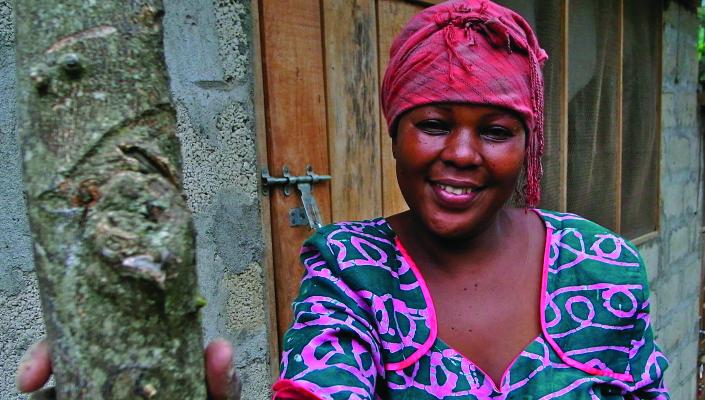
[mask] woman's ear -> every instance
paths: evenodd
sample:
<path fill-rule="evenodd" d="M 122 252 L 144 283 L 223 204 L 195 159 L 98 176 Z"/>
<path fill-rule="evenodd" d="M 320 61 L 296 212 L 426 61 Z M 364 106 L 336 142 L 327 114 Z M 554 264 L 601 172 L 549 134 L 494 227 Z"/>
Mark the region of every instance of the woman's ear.
<path fill-rule="evenodd" d="M 388 133 L 390 136 L 392 143 L 392 154 L 394 159 L 396 160 L 397 158 L 397 153 L 398 139 L 397 141 L 398 133 L 398 118 L 397 121 L 393 122 L 389 127 L 388 129 Z"/>

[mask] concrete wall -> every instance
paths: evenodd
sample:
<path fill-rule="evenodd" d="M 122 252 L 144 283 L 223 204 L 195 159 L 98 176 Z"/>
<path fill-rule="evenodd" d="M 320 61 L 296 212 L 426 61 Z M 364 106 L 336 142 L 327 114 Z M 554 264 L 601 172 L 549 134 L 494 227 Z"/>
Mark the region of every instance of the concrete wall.
<path fill-rule="evenodd" d="M 672 398 L 678 400 L 690 400 L 695 398 L 697 357 L 698 318 L 701 259 L 700 231 L 702 218 L 701 201 L 701 150 L 702 146 L 697 121 L 697 73 L 696 42 L 697 20 L 694 14 L 686 10 L 676 2 L 671 2 L 664 13 L 662 105 L 662 128 L 660 178 L 660 227 L 658 237 L 639 246 L 648 267 L 652 294 L 652 313 L 656 339 L 672 364 L 666 375 L 668 385 L 672 392 Z"/>
<path fill-rule="evenodd" d="M 242 399 L 268 399 L 271 384 L 268 360 L 268 328 L 266 311 L 264 271 L 262 261 L 264 253 L 257 176 L 259 164 L 257 160 L 253 94 L 250 0 L 194 0 L 190 1 L 166 1 L 165 34 L 165 52 L 178 119 L 178 132 L 182 145 L 185 193 L 194 217 L 197 232 L 198 270 L 201 289 L 208 302 L 203 315 L 205 340 L 223 336 L 236 344 L 236 366 L 244 383 Z"/>
<path fill-rule="evenodd" d="M 178 118 L 178 134 L 182 142 L 185 193 L 196 223 L 199 278 L 200 289 L 208 301 L 203 317 L 205 340 L 224 336 L 236 344 L 236 366 L 244 382 L 243 399 L 268 399 L 270 384 L 266 298 L 263 265 L 263 245 L 259 198 L 257 192 L 257 163 L 253 96 L 250 0 L 205 0 L 181 1 L 165 0 L 165 51 Z M 15 127 L 14 98 L 15 94 L 14 35 L 11 0 L 0 0 L 0 99 L 0 194 L 0 223 L 3 233 L 0 237 L 0 400 L 26 398 L 15 390 L 14 371 L 24 351 L 44 334 L 32 262 L 31 245 L 21 183 L 19 149 Z"/>
<path fill-rule="evenodd" d="M 0 399 L 17 399 L 14 380 L 14 371 L 26 348 L 44 335 L 44 328 L 41 322 L 41 312 L 36 281 L 33 271 L 33 261 L 28 223 L 26 215 L 20 166 L 19 149 L 16 132 L 15 115 L 15 74 L 14 27 L 10 0 L 0 0 L 0 228 L 1 232 L 0 237 Z"/>

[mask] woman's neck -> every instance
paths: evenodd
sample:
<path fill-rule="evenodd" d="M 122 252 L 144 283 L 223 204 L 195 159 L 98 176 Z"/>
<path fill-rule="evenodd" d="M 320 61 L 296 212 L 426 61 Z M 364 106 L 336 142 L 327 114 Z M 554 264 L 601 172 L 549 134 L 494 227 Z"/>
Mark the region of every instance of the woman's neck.
<path fill-rule="evenodd" d="M 510 210 L 502 207 L 494 217 L 476 231 L 463 237 L 449 238 L 438 236 L 428 229 L 419 218 L 409 211 L 389 217 L 388 221 L 397 234 L 407 250 L 419 265 L 452 275 L 460 269 L 466 269 L 470 263 L 474 267 L 480 268 L 484 265 L 492 265 L 492 259 L 498 255 L 516 228 Z"/>

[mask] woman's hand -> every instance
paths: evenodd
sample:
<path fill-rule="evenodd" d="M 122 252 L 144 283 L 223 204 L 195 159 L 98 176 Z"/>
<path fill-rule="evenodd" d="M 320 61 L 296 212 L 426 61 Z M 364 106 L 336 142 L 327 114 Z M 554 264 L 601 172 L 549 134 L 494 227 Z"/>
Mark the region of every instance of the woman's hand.
<path fill-rule="evenodd" d="M 233 367 L 233 349 L 231 344 L 227 341 L 223 339 L 215 339 L 209 343 L 205 350 L 205 370 L 208 393 L 211 400 L 240 400 L 241 387 L 241 383 Z"/>
<path fill-rule="evenodd" d="M 205 370 L 209 399 L 216 400 L 240 400 L 241 383 L 232 366 L 233 352 L 232 345 L 224 339 L 215 339 L 205 348 Z M 50 378 L 52 371 L 49 346 L 47 340 L 42 340 L 31 347 L 25 355 L 18 368 L 16 377 L 18 390 L 22 392 L 33 392 L 43 387 Z M 36 397 L 50 399 L 53 395 L 53 390 L 49 389 Z"/>
<path fill-rule="evenodd" d="M 18 390 L 22 392 L 33 392 L 41 388 L 50 378 L 52 371 L 49 348 L 47 340 L 42 340 L 31 347 L 25 354 L 18 368 L 16 376 L 16 382 Z"/>

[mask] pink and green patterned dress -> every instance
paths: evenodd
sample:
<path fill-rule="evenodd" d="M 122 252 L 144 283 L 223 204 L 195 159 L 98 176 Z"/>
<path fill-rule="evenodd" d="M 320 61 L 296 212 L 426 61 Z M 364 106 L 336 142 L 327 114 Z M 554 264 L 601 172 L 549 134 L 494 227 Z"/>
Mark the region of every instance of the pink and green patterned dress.
<path fill-rule="evenodd" d="M 394 400 L 459 399 L 669 399 L 662 377 L 668 362 L 654 342 L 650 325 L 648 288 L 644 265 L 635 247 L 621 237 L 598 225 L 572 214 L 535 210 L 545 223 L 546 235 L 540 308 L 542 333 L 519 354 L 506 370 L 500 382 L 494 383 L 482 370 L 437 337 L 438 330 L 434 307 L 423 278 L 384 218 L 333 224 L 320 229 L 303 245 L 301 257 L 306 270 L 298 297 L 294 303 L 294 321 L 284 338 L 280 380 L 274 386 L 274 399 L 377 399 Z"/>

